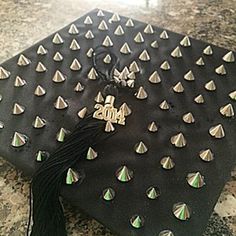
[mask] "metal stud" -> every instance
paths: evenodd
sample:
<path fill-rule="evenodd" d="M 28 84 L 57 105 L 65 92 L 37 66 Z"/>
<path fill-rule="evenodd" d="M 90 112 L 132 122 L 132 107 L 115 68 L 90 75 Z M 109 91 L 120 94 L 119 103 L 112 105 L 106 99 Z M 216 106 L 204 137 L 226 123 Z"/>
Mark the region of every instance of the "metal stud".
<path fill-rule="evenodd" d="M 200 66 L 204 66 L 205 65 L 204 61 L 202 57 L 200 57 L 196 62 L 197 65 Z"/>
<path fill-rule="evenodd" d="M 63 128 L 61 128 L 57 134 L 56 136 L 56 140 L 59 142 L 64 142 L 64 141 L 66 137 L 69 133 L 69 131 Z"/>
<path fill-rule="evenodd" d="M 150 76 L 148 80 L 149 80 L 149 82 L 153 84 L 157 84 L 161 82 L 161 79 L 157 71 L 154 71 Z"/>
<path fill-rule="evenodd" d="M 137 228 L 142 228 L 144 225 L 144 218 L 142 216 L 138 215 L 133 215 L 130 219 L 130 223 L 134 228 L 139 229 Z"/>
<path fill-rule="evenodd" d="M 26 81 L 18 76 L 17 75 L 14 83 L 14 87 L 22 87 L 27 84 Z"/>
<path fill-rule="evenodd" d="M 69 34 L 74 35 L 79 34 L 79 31 L 76 25 L 75 24 L 71 24 L 69 29 L 68 32 Z"/>
<path fill-rule="evenodd" d="M 0 123 L 0 130 L 4 128 L 4 124 L 1 120 Z"/>
<path fill-rule="evenodd" d="M 213 53 L 213 51 L 210 45 L 208 46 L 203 50 L 203 54 L 208 55 L 212 55 Z"/>
<path fill-rule="evenodd" d="M 177 93 L 183 93 L 184 92 L 184 88 L 181 82 L 179 82 L 173 87 L 173 91 Z"/>
<path fill-rule="evenodd" d="M 122 110 L 124 114 L 124 116 L 129 116 L 132 112 L 128 105 L 125 103 L 124 103 L 120 106 L 120 110 Z"/>
<path fill-rule="evenodd" d="M 163 169 L 168 170 L 173 169 L 175 165 L 175 164 L 173 160 L 170 156 L 165 156 L 167 157 L 163 157 L 160 162 L 161 165 Z"/>
<path fill-rule="evenodd" d="M 39 45 L 38 49 L 37 50 L 37 54 L 40 55 L 46 55 L 47 54 L 47 50 L 43 45 Z"/>
<path fill-rule="evenodd" d="M 152 122 L 148 125 L 148 131 L 153 132 L 153 133 L 158 131 L 158 128 L 155 122 L 154 121 Z"/>
<path fill-rule="evenodd" d="M 99 25 L 98 28 L 99 30 L 104 31 L 108 30 L 108 27 L 105 21 L 103 20 L 102 20 Z"/>
<path fill-rule="evenodd" d="M 129 43 L 124 43 L 120 50 L 121 53 L 127 55 L 125 54 L 130 54 L 131 52 L 131 50 L 128 44 Z"/>
<path fill-rule="evenodd" d="M 179 46 L 178 46 L 171 52 L 171 56 L 175 58 L 181 58 L 182 56 L 182 54 Z"/>
<path fill-rule="evenodd" d="M 17 65 L 20 66 L 26 66 L 30 64 L 31 63 L 30 59 L 28 59 L 25 55 L 21 54 L 18 59 Z"/>
<path fill-rule="evenodd" d="M 87 109 L 88 111 L 87 107 L 83 107 L 77 114 L 79 118 L 83 119 L 86 115 L 87 113 Z"/>
<path fill-rule="evenodd" d="M 223 116 L 228 117 L 233 117 L 234 115 L 234 110 L 232 104 L 228 103 L 230 104 L 226 104 L 226 105 L 221 107 L 220 110 L 220 112 Z"/>
<path fill-rule="evenodd" d="M 190 209 L 186 204 L 182 202 L 177 202 L 179 203 L 174 204 L 172 209 L 173 213 L 177 219 L 184 221 L 190 218 L 191 212 L 190 214 Z"/>
<path fill-rule="evenodd" d="M 19 115 L 24 113 L 25 109 L 25 107 L 17 103 L 15 103 L 13 107 L 13 109 L 12 114 L 15 115 Z"/>
<path fill-rule="evenodd" d="M 171 143 L 176 147 L 180 148 L 185 147 L 187 143 L 185 138 L 183 134 L 184 133 L 178 133 L 178 134 L 171 137 Z"/>
<path fill-rule="evenodd" d="M 54 107 L 59 110 L 62 110 L 67 108 L 68 106 L 68 104 L 64 98 L 60 96 L 58 96 L 58 97 L 55 103 L 54 102 Z"/>
<path fill-rule="evenodd" d="M 184 114 L 182 118 L 185 123 L 190 124 L 195 122 L 195 120 L 193 114 L 191 112 L 187 112 L 189 113 Z"/>
<path fill-rule="evenodd" d="M 87 25 L 92 25 L 93 23 L 93 22 L 90 16 L 86 16 L 85 21 L 84 19 L 84 24 Z"/>
<path fill-rule="evenodd" d="M 162 230 L 159 234 L 158 236 L 174 236 L 173 232 L 169 230 Z"/>
<path fill-rule="evenodd" d="M 94 35 L 91 30 L 88 30 L 85 35 L 85 38 L 88 39 L 94 39 Z"/>
<path fill-rule="evenodd" d="M 159 104 L 160 109 L 165 110 L 169 110 L 170 107 L 167 101 L 165 100 L 163 100 L 160 104 L 160 106 Z"/>
<path fill-rule="evenodd" d="M 184 47 L 190 47 L 191 45 L 190 38 L 187 36 L 186 36 L 180 41 L 180 45 Z"/>
<path fill-rule="evenodd" d="M 143 43 L 144 41 L 144 39 L 141 33 L 139 32 L 138 32 L 134 39 L 135 42 L 138 43 Z"/>
<path fill-rule="evenodd" d="M 152 48 L 157 49 L 159 46 L 158 42 L 156 41 L 158 40 L 156 40 L 152 42 L 151 45 Z"/>
<path fill-rule="evenodd" d="M 63 57 L 60 52 L 56 52 L 53 58 L 54 61 L 59 62 L 63 61 Z"/>
<path fill-rule="evenodd" d="M 9 78 L 11 73 L 1 66 L 0 67 L 0 80 L 4 80 Z"/>
<path fill-rule="evenodd" d="M 161 69 L 166 71 L 169 70 L 170 70 L 170 65 L 168 61 L 164 61 L 160 66 Z"/>
<path fill-rule="evenodd" d="M 129 18 L 126 23 L 126 27 L 134 27 L 134 25 L 133 20 Z"/>
<path fill-rule="evenodd" d="M 96 80 L 98 75 L 97 74 L 97 73 L 94 67 L 92 67 L 89 72 L 88 75 L 88 79 L 92 80 Z"/>
<path fill-rule="evenodd" d="M 160 192 L 159 188 L 151 186 L 152 187 L 149 187 L 146 191 L 146 196 L 150 199 L 154 200 L 158 198 L 160 196 Z"/>
<path fill-rule="evenodd" d="M 67 185 L 71 185 L 79 181 L 79 175 L 76 171 L 71 168 L 69 168 L 66 175 L 66 183 Z"/>
<path fill-rule="evenodd" d="M 115 31 L 114 32 L 115 35 L 119 36 L 124 35 L 124 31 L 121 25 L 118 25 Z"/>
<path fill-rule="evenodd" d="M 145 143 L 141 141 L 135 145 L 134 149 L 137 154 L 143 154 L 147 152 L 148 150 L 147 146 L 144 144 Z"/>
<path fill-rule="evenodd" d="M 216 90 L 216 86 L 213 80 L 210 81 L 205 84 L 205 89 L 209 91 L 215 91 Z"/>
<path fill-rule="evenodd" d="M 104 102 L 104 99 L 101 92 L 99 91 L 94 100 L 96 101 L 94 102 L 100 103 Z"/>
<path fill-rule="evenodd" d="M 221 124 L 217 124 L 219 125 L 214 126 L 209 129 L 209 132 L 211 136 L 217 139 L 220 139 L 224 137 L 225 135 L 225 133 L 222 125 Z"/>
<path fill-rule="evenodd" d="M 2 101 L 3 97 L 0 93 L 0 103 Z"/>
<path fill-rule="evenodd" d="M 37 66 L 36 67 L 36 72 L 42 73 L 47 71 L 47 69 L 43 63 L 42 62 L 38 62 Z"/>
<path fill-rule="evenodd" d="M 120 20 L 120 16 L 116 13 L 114 13 L 110 19 L 111 24 L 113 22 L 119 22 Z"/>
<path fill-rule="evenodd" d="M 46 123 L 46 120 L 41 118 L 42 117 L 37 116 L 36 117 L 32 125 L 33 125 L 33 127 L 37 129 L 45 127 Z"/>
<path fill-rule="evenodd" d="M 78 82 L 75 87 L 74 90 L 76 92 L 82 92 L 84 90 L 84 86 L 79 82 Z"/>
<path fill-rule="evenodd" d="M 102 194 L 102 198 L 107 201 L 110 201 L 114 199 L 115 197 L 115 191 L 111 188 L 107 188 L 103 190 Z"/>
<path fill-rule="evenodd" d="M 35 90 L 34 93 L 35 95 L 39 97 L 45 95 L 46 93 L 46 91 L 42 86 L 38 85 Z"/>
<path fill-rule="evenodd" d="M 18 148 L 16 147 L 21 147 L 25 145 L 27 143 L 28 139 L 28 137 L 24 134 L 17 132 L 15 132 L 11 143 L 12 146 Z"/>
<path fill-rule="evenodd" d="M 113 45 L 113 43 L 109 36 L 106 36 L 102 44 L 103 46 L 108 47 L 112 47 Z"/>
<path fill-rule="evenodd" d="M 94 51 L 93 48 L 90 48 L 87 52 L 87 54 L 86 52 L 87 57 L 91 58 L 93 54 Z"/>
<path fill-rule="evenodd" d="M 151 24 L 149 24 L 145 27 L 144 32 L 146 34 L 153 34 L 154 32 L 153 28 Z"/>
<path fill-rule="evenodd" d="M 224 55 L 223 58 L 224 61 L 229 63 L 234 62 L 235 62 L 235 57 L 233 52 L 231 51 L 230 51 Z"/>
<path fill-rule="evenodd" d="M 148 95 L 144 88 L 142 87 L 143 86 L 139 87 L 138 91 L 135 95 L 137 99 L 142 100 L 147 98 L 148 96 Z"/>
<path fill-rule="evenodd" d="M 98 153 L 91 147 L 90 146 L 87 152 L 86 159 L 89 160 L 93 160 L 97 158 L 98 157 Z"/>
<path fill-rule="evenodd" d="M 169 39 L 169 37 L 167 31 L 164 30 L 160 35 L 160 38 L 165 40 L 168 39 Z"/>
<path fill-rule="evenodd" d="M 134 61 L 130 64 L 129 69 L 130 71 L 136 73 L 140 72 L 139 66 L 138 65 L 136 61 Z"/>
<path fill-rule="evenodd" d="M 204 186 L 205 184 L 204 180 L 204 176 L 201 175 L 200 172 L 196 172 L 194 173 L 189 173 L 186 178 L 187 181 L 190 186 L 194 188 L 200 188 Z"/>
<path fill-rule="evenodd" d="M 230 91 L 229 96 L 230 98 L 235 101 L 236 99 L 236 90 L 231 92 Z"/>
<path fill-rule="evenodd" d="M 111 121 L 107 121 L 105 127 L 105 132 L 109 133 L 114 131 L 115 129 L 115 128 L 112 123 Z"/>
<path fill-rule="evenodd" d="M 226 73 L 227 73 L 225 68 L 224 65 L 221 65 L 215 69 L 215 72 L 220 75 L 226 75 Z"/>
<path fill-rule="evenodd" d="M 79 60 L 75 58 L 72 62 L 70 66 L 70 69 L 74 71 L 78 71 L 81 70 L 82 67 L 79 61 L 77 61 Z"/>
<path fill-rule="evenodd" d="M 54 44 L 59 45 L 64 43 L 64 42 L 62 38 L 59 33 L 56 33 L 53 38 L 52 41 Z"/>
<path fill-rule="evenodd" d="M 57 70 L 54 75 L 52 79 L 54 81 L 52 82 L 59 83 L 64 82 L 66 80 L 66 76 L 62 74 L 59 70 Z"/>
<path fill-rule="evenodd" d="M 127 76 L 128 79 L 135 80 L 136 78 L 136 76 L 134 72 L 130 72 Z"/>
<path fill-rule="evenodd" d="M 202 104 L 206 101 L 204 101 L 204 97 L 200 94 L 194 98 L 194 101 L 198 104 Z"/>
<path fill-rule="evenodd" d="M 184 79 L 188 81 L 194 81 L 195 79 L 193 72 L 190 70 L 184 75 Z"/>
<path fill-rule="evenodd" d="M 106 64 L 110 64 L 112 59 L 110 55 L 108 54 L 104 57 L 103 62 Z"/>
<path fill-rule="evenodd" d="M 74 39 L 71 41 L 70 48 L 73 52 L 74 51 L 80 50 L 80 46 L 76 39 Z"/>
<path fill-rule="evenodd" d="M 36 154 L 36 158 L 35 158 L 37 162 L 42 162 L 46 160 L 49 156 L 49 153 L 48 152 L 39 150 Z"/>
<path fill-rule="evenodd" d="M 128 168 L 128 167 L 124 165 L 117 169 L 116 174 L 116 178 L 121 182 L 129 182 L 133 177 L 133 171 Z"/>
<path fill-rule="evenodd" d="M 142 61 L 150 61 L 150 57 L 147 50 L 143 50 L 143 52 L 139 55 L 139 59 Z"/>
<path fill-rule="evenodd" d="M 102 10 L 98 10 L 97 15 L 99 17 L 104 17 L 104 14 Z"/>
<path fill-rule="evenodd" d="M 214 155 L 212 151 L 209 149 L 204 149 L 206 150 L 201 150 L 199 154 L 199 156 L 203 161 L 208 162 L 212 161 L 214 159 Z"/>

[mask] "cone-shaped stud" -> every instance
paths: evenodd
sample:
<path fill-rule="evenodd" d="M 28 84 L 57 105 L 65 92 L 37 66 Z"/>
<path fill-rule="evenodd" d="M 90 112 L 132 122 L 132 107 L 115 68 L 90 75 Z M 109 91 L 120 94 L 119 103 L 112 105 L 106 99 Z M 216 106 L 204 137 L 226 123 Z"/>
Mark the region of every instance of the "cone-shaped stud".
<path fill-rule="evenodd" d="M 98 157 L 98 153 L 91 147 L 90 146 L 87 152 L 86 159 L 89 160 L 93 160 L 97 158 Z"/>
<path fill-rule="evenodd" d="M 6 70 L 6 69 L 1 66 L 0 67 L 0 80 L 8 79 L 10 76 L 10 72 Z"/>
<path fill-rule="evenodd" d="M 159 188 L 154 187 L 150 187 L 146 190 L 146 194 L 148 198 L 154 200 L 156 199 L 160 196 L 160 192 Z"/>
<path fill-rule="evenodd" d="M 170 65 L 168 61 L 164 61 L 160 66 L 161 69 L 166 71 L 169 70 L 170 70 Z"/>
<path fill-rule="evenodd" d="M 230 104 L 226 104 L 226 105 L 221 107 L 220 110 L 220 112 L 223 116 L 228 117 L 233 117 L 234 115 L 234 110 L 232 104 L 228 103 Z"/>
<path fill-rule="evenodd" d="M 80 50 L 80 46 L 78 42 L 77 43 L 76 39 L 74 39 L 71 41 L 70 48 L 73 52 L 74 51 Z"/>
<path fill-rule="evenodd" d="M 87 113 L 87 109 L 88 111 L 87 107 L 83 107 L 77 114 L 79 118 L 83 119 L 86 115 Z"/>
<path fill-rule="evenodd" d="M 82 92 L 84 90 L 84 86 L 79 82 L 78 82 L 75 87 L 74 90 L 76 92 Z"/>
<path fill-rule="evenodd" d="M 64 41 L 63 40 L 59 33 L 56 33 L 53 38 L 52 41 L 53 43 L 59 45 L 59 44 L 63 44 Z"/>
<path fill-rule="evenodd" d="M 223 138 L 225 135 L 225 133 L 222 125 L 221 124 L 217 124 L 219 125 L 214 126 L 209 129 L 209 132 L 211 136 L 216 138 L 219 139 Z"/>
<path fill-rule="evenodd" d="M 154 32 L 153 28 L 151 24 L 149 24 L 145 27 L 144 32 L 146 34 L 153 34 Z"/>
<path fill-rule="evenodd" d="M 206 150 L 201 150 L 199 154 L 199 156 L 203 161 L 208 162 L 212 161 L 214 159 L 214 155 L 210 149 L 204 149 Z"/>
<path fill-rule="evenodd" d="M 54 61 L 59 62 L 63 61 L 63 57 L 60 52 L 56 52 L 53 58 Z"/>
<path fill-rule="evenodd" d="M 87 52 L 87 54 L 86 52 L 87 57 L 91 58 L 93 54 L 94 51 L 93 48 L 90 48 Z"/>
<path fill-rule="evenodd" d="M 161 102 L 159 106 L 161 108 L 159 109 L 165 110 L 169 110 L 170 107 L 167 101 L 165 100 Z"/>
<path fill-rule="evenodd" d="M 181 58 L 182 56 L 182 54 L 179 46 L 178 46 L 171 52 L 171 56 L 175 58 Z"/>
<path fill-rule="evenodd" d="M 67 185 L 71 185 L 79 181 L 79 174 L 75 171 L 73 169 L 69 168 L 67 172 L 66 179 L 66 183 Z"/>
<path fill-rule="evenodd" d="M 190 47 L 191 45 L 191 44 L 190 40 L 188 36 L 186 36 L 180 41 L 180 45 L 184 47 Z"/>
<path fill-rule="evenodd" d="M 206 101 L 204 101 L 204 97 L 200 94 L 194 98 L 194 101 L 198 104 L 202 104 Z"/>
<path fill-rule="evenodd" d="M 99 30 L 104 31 L 108 30 L 108 27 L 105 21 L 103 20 L 102 20 L 99 25 L 98 28 Z"/>
<path fill-rule="evenodd" d="M 27 84 L 26 81 L 18 76 L 17 76 L 14 83 L 14 87 L 22 87 Z"/>
<path fill-rule="evenodd" d="M 141 33 L 140 32 L 138 33 L 137 34 L 134 39 L 135 42 L 138 43 L 143 43 L 144 41 L 144 39 Z"/>
<path fill-rule="evenodd" d="M 46 123 L 46 120 L 41 118 L 42 117 L 37 116 L 36 117 L 32 125 L 33 125 L 33 127 L 38 129 L 41 128 L 45 127 Z"/>
<path fill-rule="evenodd" d="M 4 124 L 1 120 L 0 122 L 0 129 L 3 129 L 4 128 Z"/>
<path fill-rule="evenodd" d="M 204 176 L 201 175 L 200 172 L 196 172 L 194 173 L 189 173 L 186 178 L 187 181 L 190 186 L 194 188 L 200 188 L 204 186 L 205 184 L 204 180 Z"/>
<path fill-rule="evenodd" d="M 0 93 L 0 103 L 2 101 L 3 97 Z"/>
<path fill-rule="evenodd" d="M 120 20 L 120 16 L 116 13 L 114 13 L 110 19 L 110 22 L 119 22 Z"/>
<path fill-rule="evenodd" d="M 139 154 L 143 154 L 147 152 L 148 150 L 147 146 L 143 143 L 145 142 L 140 141 L 140 142 L 136 144 L 134 148 L 135 152 Z"/>
<path fill-rule="evenodd" d="M 213 53 L 213 51 L 210 45 L 208 46 L 203 50 L 203 54 L 208 55 L 212 55 Z"/>
<path fill-rule="evenodd" d="M 128 19 L 126 23 L 126 27 L 134 27 L 134 24 L 132 19 Z"/>
<path fill-rule="evenodd" d="M 88 39 L 94 39 L 94 35 L 92 31 L 90 30 L 88 30 L 85 35 L 85 38 Z"/>
<path fill-rule="evenodd" d="M 205 84 L 205 89 L 209 91 L 215 91 L 216 90 L 216 86 L 213 80 L 210 81 Z"/>
<path fill-rule="evenodd" d="M 193 72 L 190 70 L 184 75 L 184 79 L 188 81 L 194 81 L 195 79 Z"/>
<path fill-rule="evenodd" d="M 102 198 L 107 201 L 110 201 L 114 199 L 115 197 L 115 191 L 111 188 L 107 188 L 103 190 L 102 194 Z"/>
<path fill-rule="evenodd" d="M 230 98 L 235 101 L 236 99 L 236 90 L 231 92 L 230 91 L 229 96 Z"/>
<path fill-rule="evenodd" d="M 84 19 L 84 24 L 87 25 L 92 25 L 93 23 L 93 22 L 90 16 L 86 16 L 85 21 Z"/>
<path fill-rule="evenodd" d="M 45 66 L 42 62 L 38 62 L 37 66 L 36 67 L 36 72 L 42 73 L 47 71 L 46 67 Z"/>
<path fill-rule="evenodd" d="M 114 131 L 115 129 L 115 128 L 112 123 L 111 121 L 107 121 L 105 127 L 105 132 L 109 133 Z"/>
<path fill-rule="evenodd" d="M 54 107 L 59 110 L 66 109 L 68 107 L 68 103 L 65 101 L 63 97 L 59 96 L 58 97 L 55 103 L 54 102 Z"/>
<path fill-rule="evenodd" d="M 22 54 L 21 54 L 18 59 L 17 65 L 20 66 L 26 66 L 30 64 L 31 62 L 27 57 Z"/>
<path fill-rule="evenodd" d="M 66 80 L 66 76 L 62 74 L 59 70 L 57 70 L 54 75 L 52 79 L 55 83 L 60 83 L 65 81 Z"/>
<path fill-rule="evenodd" d="M 227 73 L 225 68 L 224 65 L 221 65 L 215 69 L 215 72 L 220 75 L 226 75 L 226 73 Z"/>
<path fill-rule="evenodd" d="M 102 10 L 98 10 L 97 15 L 99 17 L 104 17 L 105 16 Z"/>
<path fill-rule="evenodd" d="M 139 215 L 135 215 L 130 218 L 130 223 L 134 228 L 139 229 L 137 228 L 142 228 L 144 225 L 144 218 L 141 216 Z"/>
<path fill-rule="evenodd" d="M 169 38 L 167 31 L 164 30 L 160 35 L 160 38 L 165 40 Z"/>
<path fill-rule="evenodd" d="M 226 62 L 230 62 L 228 63 L 232 62 L 235 62 L 235 57 L 233 52 L 231 51 L 227 53 L 223 56 L 223 60 Z"/>
<path fill-rule="evenodd" d="M 183 93 L 184 92 L 184 88 L 181 82 L 179 82 L 173 87 L 173 91 L 177 93 Z"/>
<path fill-rule="evenodd" d="M 130 72 L 127 76 L 129 79 L 134 80 L 136 79 L 136 76 L 134 72 Z"/>
<path fill-rule="evenodd" d="M 189 113 L 184 114 L 182 118 L 185 123 L 190 124 L 195 122 L 195 120 L 193 115 L 190 111 Z"/>
<path fill-rule="evenodd" d="M 185 138 L 183 134 L 182 133 L 178 133 L 178 134 L 171 137 L 171 143 L 176 147 L 180 148 L 185 147 L 187 143 Z"/>
<path fill-rule="evenodd" d="M 35 95 L 39 97 L 45 95 L 46 93 L 46 91 L 42 86 L 38 85 L 35 90 L 34 93 Z"/>
<path fill-rule="evenodd" d="M 47 54 L 47 50 L 43 45 L 39 45 L 38 49 L 37 50 L 37 54 L 40 55 L 46 55 Z"/>
<path fill-rule="evenodd" d="M 67 129 L 61 128 L 57 134 L 56 136 L 56 140 L 59 142 L 64 142 L 65 139 L 69 132 L 70 131 L 65 130 Z"/>
<path fill-rule="evenodd" d="M 113 45 L 113 43 L 109 36 L 106 36 L 102 44 L 103 46 L 108 47 L 112 47 Z"/>
<path fill-rule="evenodd" d="M 184 203 L 183 202 L 179 202 L 179 203 L 174 204 L 172 209 L 173 213 L 177 219 L 184 221 L 190 218 L 191 214 L 190 212 L 190 208 Z"/>
<path fill-rule="evenodd" d="M 36 158 L 35 158 L 37 162 L 41 162 L 45 160 L 49 157 L 49 153 L 48 152 L 39 150 L 36 154 Z"/>
<path fill-rule="evenodd" d="M 110 64 L 112 59 L 110 55 L 108 54 L 104 57 L 103 62 L 106 64 Z"/>
<path fill-rule="evenodd" d="M 124 114 L 124 116 L 129 116 L 132 112 L 128 105 L 125 103 L 124 103 L 120 106 L 120 110 L 122 110 Z"/>
<path fill-rule="evenodd" d="M 13 109 L 12 114 L 17 115 L 23 114 L 25 110 L 25 107 L 17 103 L 15 103 L 13 107 Z"/>
<path fill-rule="evenodd" d="M 161 82 L 161 79 L 157 71 L 154 71 L 150 76 L 148 80 L 149 80 L 149 82 L 153 84 L 157 84 Z"/>
<path fill-rule="evenodd" d="M 168 157 L 163 157 L 160 162 L 161 165 L 163 169 L 168 170 L 173 169 L 175 165 L 174 161 L 173 160 L 170 156 L 166 156 Z"/>
<path fill-rule="evenodd" d="M 119 25 L 114 32 L 115 35 L 119 36 L 124 35 L 124 31 L 121 25 Z"/>
<path fill-rule="evenodd" d="M 139 55 L 139 59 L 142 61 L 150 61 L 150 57 L 147 51 L 148 50 L 143 50 L 143 52 Z"/>
<path fill-rule="evenodd" d="M 157 41 L 156 39 L 155 42 L 154 40 L 151 44 L 151 47 L 156 49 L 160 46 L 159 45 Z"/>
<path fill-rule="evenodd" d="M 27 143 L 28 139 L 28 137 L 24 134 L 17 132 L 15 132 L 12 140 L 11 145 L 14 147 L 19 147 L 23 146 Z"/>
<path fill-rule="evenodd" d="M 94 67 L 92 67 L 89 72 L 88 75 L 88 79 L 92 80 L 96 80 L 97 78 L 97 73 Z"/>
<path fill-rule="evenodd" d="M 79 31 L 76 25 L 75 24 L 71 24 L 68 31 L 69 34 L 74 35 L 79 34 Z"/>
<path fill-rule="evenodd" d="M 119 168 L 118 169 L 116 172 L 116 177 L 119 181 L 124 182 L 129 182 L 133 177 L 133 171 L 129 169 L 128 168 L 128 167 L 124 165 L 125 166 L 122 166 Z"/>
<path fill-rule="evenodd" d="M 158 131 L 158 128 L 155 122 L 154 121 L 152 122 L 148 125 L 148 131 L 153 132 L 153 133 Z"/>
<path fill-rule="evenodd" d="M 100 103 L 104 102 L 104 99 L 101 92 L 99 91 L 94 100 L 96 101 L 94 102 Z"/>
<path fill-rule="evenodd" d="M 70 69 L 74 71 L 79 71 L 82 67 L 79 61 L 77 61 L 79 60 L 75 58 L 72 62 L 70 66 Z"/>
<path fill-rule="evenodd" d="M 169 230 L 163 230 L 157 235 L 160 236 L 174 236 L 173 232 Z"/>
<path fill-rule="evenodd" d="M 129 43 L 124 43 L 120 50 L 121 53 L 124 54 L 130 54 L 131 52 L 131 50 L 128 44 Z"/>
<path fill-rule="evenodd" d="M 147 98 L 148 96 L 148 95 L 144 88 L 141 86 L 140 88 L 139 86 L 138 92 L 135 94 L 136 98 L 142 100 Z"/>
<path fill-rule="evenodd" d="M 132 72 L 136 73 L 140 72 L 139 66 L 138 65 L 136 61 L 134 61 L 130 64 L 129 68 L 130 72 Z"/>
<path fill-rule="evenodd" d="M 204 66 L 205 64 L 205 63 L 202 57 L 200 57 L 196 62 L 197 65 L 200 66 Z"/>

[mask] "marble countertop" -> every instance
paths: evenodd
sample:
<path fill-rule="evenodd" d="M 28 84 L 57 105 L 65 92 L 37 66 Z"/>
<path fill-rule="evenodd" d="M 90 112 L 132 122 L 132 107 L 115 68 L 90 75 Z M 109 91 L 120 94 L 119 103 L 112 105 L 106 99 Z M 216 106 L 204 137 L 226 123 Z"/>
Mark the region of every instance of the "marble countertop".
<path fill-rule="evenodd" d="M 236 0 L 135 0 L 105 0 L 101 1 L 95 0 L 88 0 L 85 5 L 83 0 L 0 0 L 0 63 L 10 58 L 31 45 L 74 20 L 94 8 L 100 8 L 117 12 L 123 15 L 138 19 L 158 26 L 221 46 L 231 50 L 236 50 Z M 25 235 L 28 217 L 28 210 L 29 179 L 0 157 L 0 236 L 21 236 Z M 210 220 L 204 236 L 231 236 L 236 235 L 236 168 L 231 175 L 232 177 L 226 185 L 221 195 Z M 94 220 L 80 213 L 65 203 L 66 217 L 68 221 L 68 235 L 87 236 L 114 236 L 110 231 Z"/>

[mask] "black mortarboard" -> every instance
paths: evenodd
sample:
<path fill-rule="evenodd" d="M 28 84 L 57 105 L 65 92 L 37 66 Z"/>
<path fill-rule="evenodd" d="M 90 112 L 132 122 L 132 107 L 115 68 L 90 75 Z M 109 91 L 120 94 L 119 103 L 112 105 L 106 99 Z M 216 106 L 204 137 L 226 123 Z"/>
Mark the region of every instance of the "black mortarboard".
<path fill-rule="evenodd" d="M 214 206 L 235 162 L 235 147 L 236 134 L 234 111 L 236 97 L 235 60 L 233 52 L 131 19 L 107 12 L 95 10 L 4 63 L 0 68 L 0 147 L 1 155 L 26 173 L 33 176 L 32 184 L 33 204 L 33 221 L 32 236 L 66 236 L 63 213 L 58 194 L 105 225 L 118 235 L 125 236 L 170 236 L 201 235 L 206 225 Z"/>

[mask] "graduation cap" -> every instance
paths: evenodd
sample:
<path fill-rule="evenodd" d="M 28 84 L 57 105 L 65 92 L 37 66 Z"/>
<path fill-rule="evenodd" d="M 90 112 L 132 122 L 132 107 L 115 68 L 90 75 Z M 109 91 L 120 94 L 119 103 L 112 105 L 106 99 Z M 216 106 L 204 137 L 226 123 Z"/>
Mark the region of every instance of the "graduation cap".
<path fill-rule="evenodd" d="M 235 53 L 224 49 L 138 21 L 100 10 L 94 10 L 1 65 L 0 70 L 0 154 L 27 174 L 32 176 L 31 190 L 33 226 L 29 225 L 28 232 L 31 236 L 66 236 L 65 221 L 59 195 L 102 223 L 118 235 L 164 236 L 171 235 L 201 235 L 207 223 L 215 204 L 235 162 L 234 156 L 236 135 L 234 113 L 236 96 L 235 65 Z"/>

